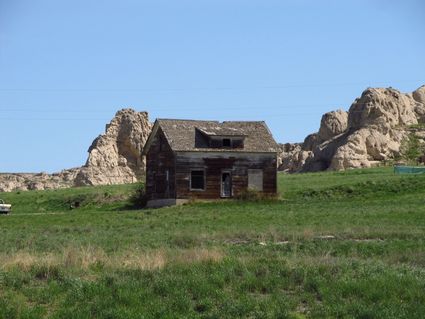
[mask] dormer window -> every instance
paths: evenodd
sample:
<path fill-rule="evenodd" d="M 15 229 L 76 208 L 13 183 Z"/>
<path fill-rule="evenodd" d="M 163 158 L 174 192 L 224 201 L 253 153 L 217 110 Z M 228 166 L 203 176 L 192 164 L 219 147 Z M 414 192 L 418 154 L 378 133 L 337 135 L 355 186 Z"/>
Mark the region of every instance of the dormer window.
<path fill-rule="evenodd" d="M 222 141 L 222 146 L 225 147 L 231 147 L 231 139 L 227 138 L 223 138 Z"/>
<path fill-rule="evenodd" d="M 247 136 L 243 131 L 233 128 L 211 127 L 207 129 L 205 128 L 195 128 L 195 144 L 196 148 L 214 148 L 218 149 L 222 148 L 227 150 L 232 149 L 244 149 L 244 140 Z"/>

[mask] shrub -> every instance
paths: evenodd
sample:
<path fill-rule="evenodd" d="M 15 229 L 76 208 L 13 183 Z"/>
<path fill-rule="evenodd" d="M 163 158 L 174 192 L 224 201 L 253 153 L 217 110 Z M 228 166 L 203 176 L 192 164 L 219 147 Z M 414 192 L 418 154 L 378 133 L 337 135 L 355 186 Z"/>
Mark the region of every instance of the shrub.
<path fill-rule="evenodd" d="M 70 209 L 76 209 L 84 206 L 91 201 L 88 195 L 86 194 L 76 194 L 78 195 L 73 195 L 65 199 L 65 203 L 69 208 Z"/>
<path fill-rule="evenodd" d="M 424 154 L 425 149 L 419 139 L 414 133 L 410 133 L 402 142 L 400 147 L 400 151 L 402 158 L 403 159 L 409 163 L 417 164 L 419 160 L 419 157 Z"/>
<path fill-rule="evenodd" d="M 143 208 L 145 207 L 147 203 L 147 199 L 146 194 L 145 187 L 143 183 L 139 183 L 134 192 L 130 197 L 130 202 L 134 208 Z"/>

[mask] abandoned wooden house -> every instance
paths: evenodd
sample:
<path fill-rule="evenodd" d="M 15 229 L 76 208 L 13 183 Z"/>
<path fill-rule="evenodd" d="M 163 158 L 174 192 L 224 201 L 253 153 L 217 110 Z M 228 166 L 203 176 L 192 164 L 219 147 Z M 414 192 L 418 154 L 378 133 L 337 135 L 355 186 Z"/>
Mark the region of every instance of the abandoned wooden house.
<path fill-rule="evenodd" d="M 148 207 L 153 207 L 177 204 L 193 199 L 213 199 L 228 198 L 236 196 L 249 189 L 273 195 L 277 190 L 277 152 L 278 146 L 265 123 L 260 121 L 231 121 L 225 122 L 188 120 L 157 119 L 141 155 L 146 156 L 146 194 L 148 202 Z"/>

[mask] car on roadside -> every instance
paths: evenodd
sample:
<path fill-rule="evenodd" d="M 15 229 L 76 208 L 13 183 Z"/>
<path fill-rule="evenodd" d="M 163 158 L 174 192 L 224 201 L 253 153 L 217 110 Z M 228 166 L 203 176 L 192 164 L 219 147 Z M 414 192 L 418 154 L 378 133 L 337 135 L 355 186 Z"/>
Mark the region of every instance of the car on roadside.
<path fill-rule="evenodd" d="M 0 200 L 0 214 L 9 214 L 11 211 L 12 205 L 10 204 L 6 204 L 1 198 Z"/>

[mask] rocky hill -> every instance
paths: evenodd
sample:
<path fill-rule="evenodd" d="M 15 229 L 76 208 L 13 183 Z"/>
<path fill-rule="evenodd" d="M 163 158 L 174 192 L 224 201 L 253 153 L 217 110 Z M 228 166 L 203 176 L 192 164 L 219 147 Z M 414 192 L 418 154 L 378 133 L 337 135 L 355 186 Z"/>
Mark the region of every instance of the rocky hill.
<path fill-rule="evenodd" d="M 54 174 L 40 173 L 0 173 L 0 192 L 5 192 L 27 190 L 39 190 L 50 189 L 67 188 L 75 185 L 75 178 L 80 168 L 75 168 L 73 169 L 68 169 Z"/>
<path fill-rule="evenodd" d="M 38 190 L 64 188 L 75 186 L 117 184 L 129 183 L 137 181 L 144 173 L 145 166 L 140 157 L 141 151 L 148 137 L 151 130 L 151 123 L 149 122 L 147 112 L 137 112 L 131 109 L 123 109 L 118 111 L 110 123 L 106 125 L 105 133 L 97 137 L 93 142 L 88 150 L 89 154 L 86 164 L 81 167 L 64 170 L 58 173 L 50 174 L 43 173 L 33 174 L 6 173 L 0 174 L 0 192 L 6 192 L 16 190 Z"/>
<path fill-rule="evenodd" d="M 80 168 L 75 180 L 75 186 L 92 185 L 118 184 L 135 182 L 144 174 L 145 168 L 145 164 L 141 159 L 141 151 L 151 131 L 151 124 L 148 119 L 148 112 L 137 112 L 131 109 L 123 109 L 117 113 L 110 123 L 106 127 L 105 133 L 97 137 L 92 143 L 88 151 L 89 155 L 86 164 Z"/>
<path fill-rule="evenodd" d="M 392 88 L 368 88 L 353 102 L 348 112 L 341 110 L 329 112 L 323 115 L 318 132 L 308 135 L 302 143 L 282 144 L 279 156 L 279 169 L 288 172 L 302 172 L 326 170 L 340 170 L 349 168 L 370 167 L 382 161 L 394 159 L 399 155 L 401 143 L 413 129 L 423 143 L 425 138 L 425 107 L 425 85 L 412 93 L 404 94 Z M 137 112 L 131 109 L 121 109 L 106 127 L 105 133 L 97 137 L 88 149 L 89 154 L 86 164 L 81 167 L 66 170 L 53 174 L 40 173 L 34 174 L 0 173 L 0 191 L 53 189 L 77 186 L 131 183 L 141 179 L 145 170 L 145 164 L 139 156 L 153 125 L 149 122 L 147 112 Z"/>
<path fill-rule="evenodd" d="M 400 147 L 402 142 L 415 127 L 414 131 L 418 138 L 424 143 L 425 131 L 420 128 L 421 124 L 425 124 L 425 85 L 411 93 L 405 94 L 393 88 L 369 88 L 364 91 L 361 96 L 355 100 L 347 112 L 340 110 L 330 112 L 323 115 L 321 121 L 319 131 L 307 136 L 303 143 L 288 144 L 281 144 L 280 163 L 279 169 L 290 172 L 302 172 L 326 170 L 340 170 L 350 168 L 370 167 L 382 161 L 393 159 L 400 155 Z"/>

